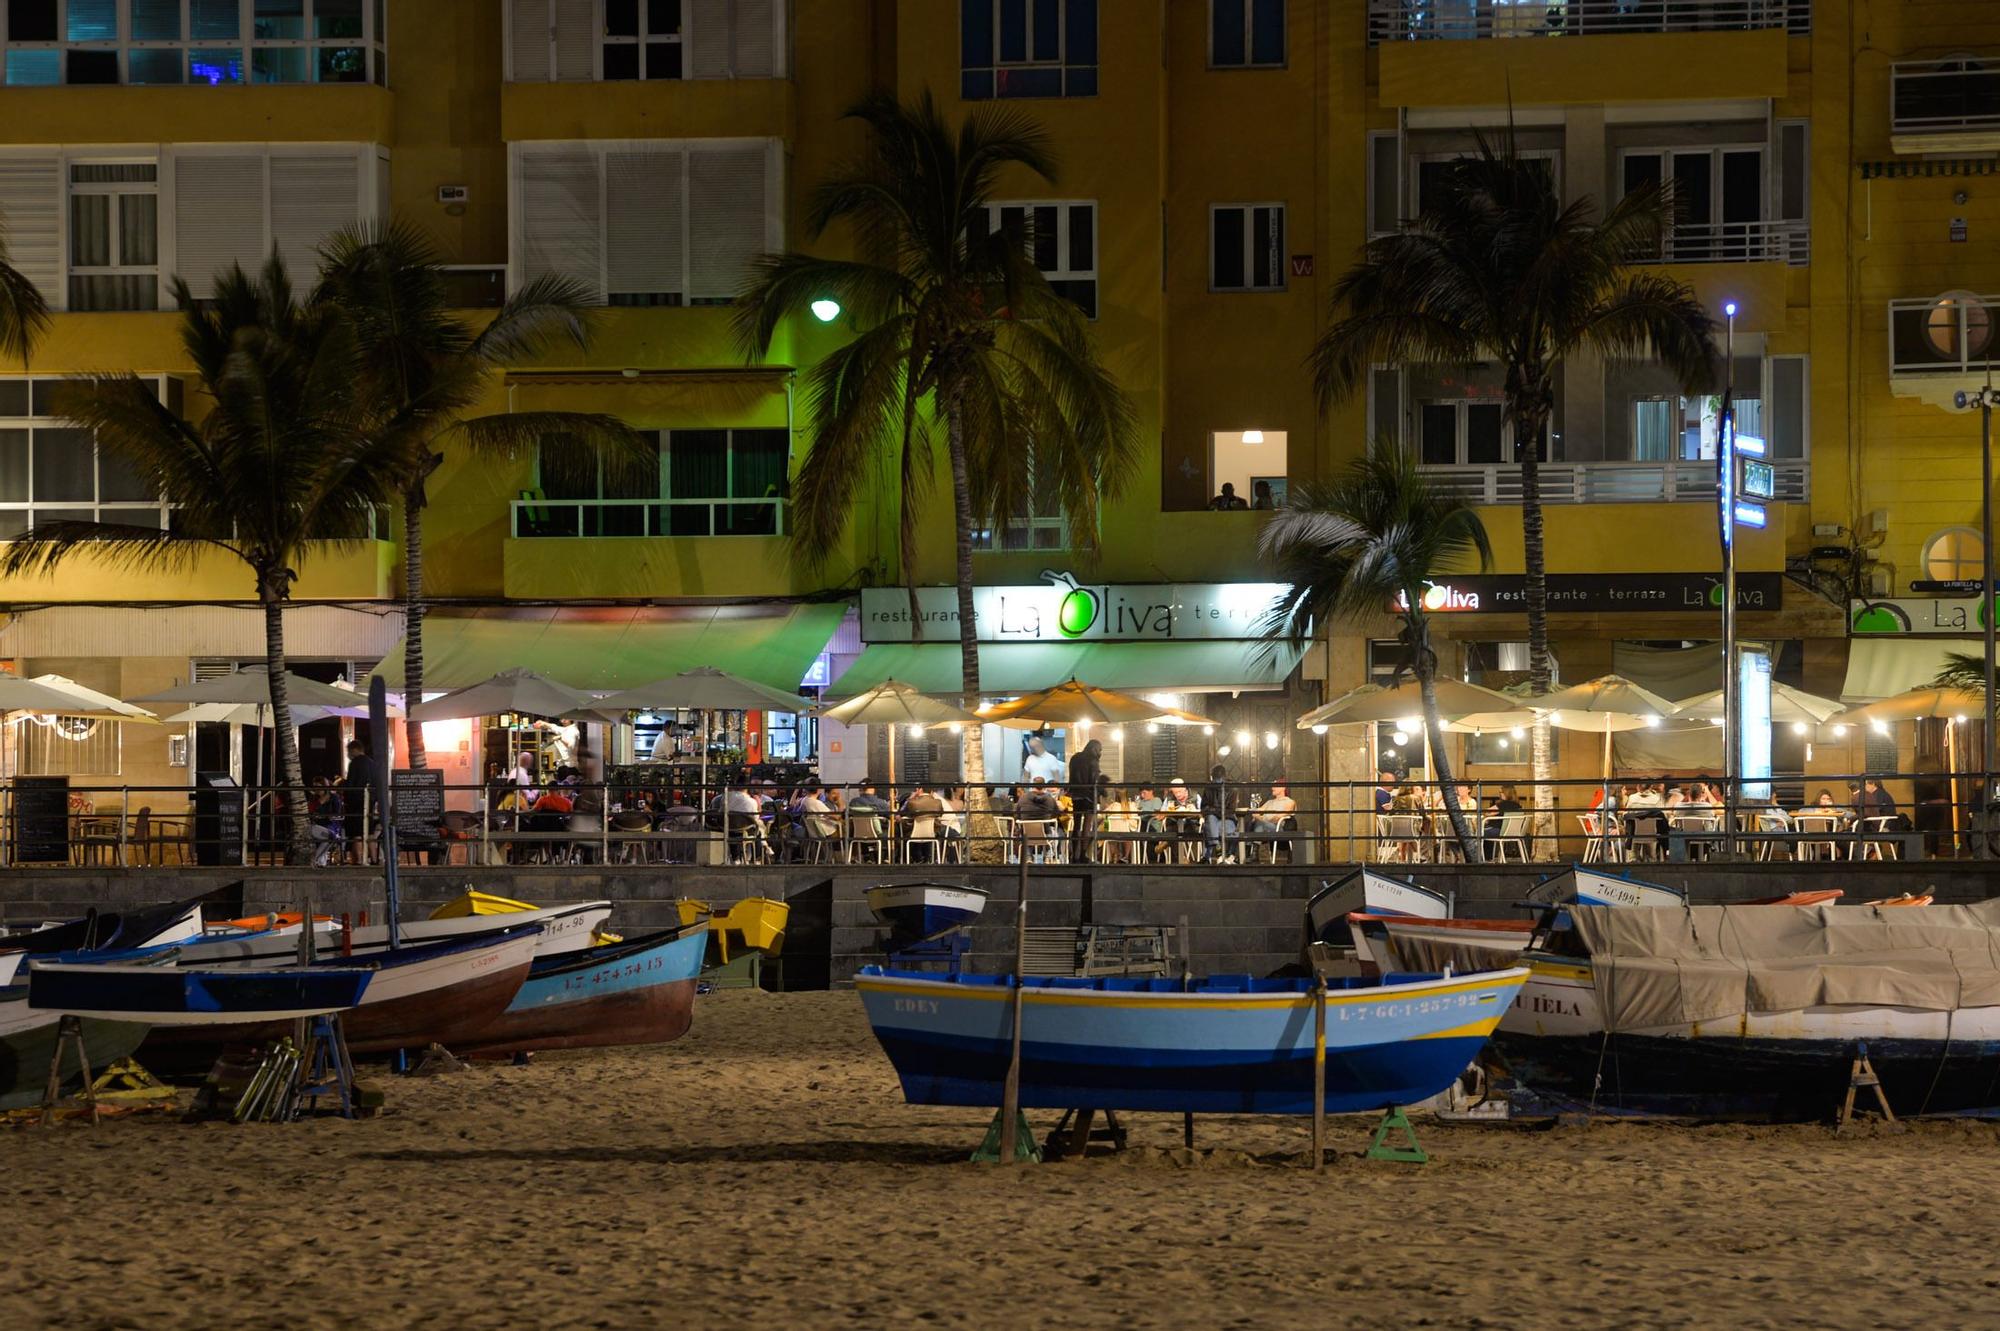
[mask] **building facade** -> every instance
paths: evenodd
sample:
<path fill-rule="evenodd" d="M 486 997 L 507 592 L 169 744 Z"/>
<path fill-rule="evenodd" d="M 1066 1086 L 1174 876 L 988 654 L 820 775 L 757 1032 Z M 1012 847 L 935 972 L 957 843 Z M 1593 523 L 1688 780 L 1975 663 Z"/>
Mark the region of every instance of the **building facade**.
<path fill-rule="evenodd" d="M 809 191 L 864 146 L 842 110 L 870 93 L 934 94 L 951 116 L 1004 104 L 1038 119 L 1061 161 L 1055 183 L 1008 179 L 998 208 L 1034 218 L 1038 264 L 1091 314 L 1101 351 L 1136 406 L 1141 463 L 1106 506 L 1100 557 L 1086 565 L 1055 512 L 1032 511 L 982 539 L 976 581 L 997 590 L 1077 580 L 1125 596 L 1258 582 L 1259 511 L 1211 511 L 1220 486 L 1271 505 L 1385 437 L 1414 449 L 1444 485 L 1481 505 L 1498 561 L 1441 615 L 1455 672 L 1503 683 L 1523 669 L 1519 484 L 1493 364 L 1379 366 L 1364 391 L 1320 413 L 1302 358 L 1327 319 L 1327 289 L 1365 242 L 1418 212 L 1440 164 L 1509 129 L 1570 201 L 1610 202 L 1642 184 L 1673 180 L 1686 210 L 1652 262 L 1738 313 L 1729 379 L 1776 464 L 1771 522 L 1739 543 L 1744 638 L 1769 644 L 1779 678 L 1818 694 L 1880 697 L 1928 676 L 1978 598 L 1978 425 L 1950 401 L 1987 377 L 2000 227 L 2000 14 L 1976 0 L 361 0 L 10 0 L 0 7 L 0 216 L 10 257 L 62 311 L 29 368 L 0 370 L 0 538 L 52 514 L 166 515 L 44 409 L 47 379 L 109 368 L 155 376 L 171 398 L 188 391 L 166 284 L 178 274 L 201 296 L 219 267 L 278 251 L 299 271 L 338 227 L 397 216 L 432 232 L 472 320 L 537 274 L 568 274 L 604 298 L 589 351 L 495 376 L 490 409 L 610 411 L 660 439 L 658 478 L 635 485 L 447 455 L 428 512 L 430 683 L 447 688 L 513 664 L 598 669 L 608 688 L 701 662 L 849 685 L 934 664 L 843 612 L 898 567 L 892 503 L 865 489 L 844 547 L 797 560 L 785 542 L 785 484 L 811 434 L 800 374 L 853 329 L 842 320 L 785 327 L 766 358 L 746 359 L 726 305 L 752 255 L 787 246 L 845 252 L 854 236 L 806 234 Z M 1569 683 L 1614 670 L 1684 695 L 1720 684 L 1714 394 L 1686 395 L 1653 365 L 1576 357 L 1566 364 L 1544 481 L 1557 658 Z M 83 559 L 52 579 L 7 581 L 0 657 L 128 697 L 261 653 L 245 574 L 219 562 L 175 578 L 132 576 Z M 1220 733 L 1130 738 L 1127 776 L 1196 776 L 1234 739 L 1244 777 L 1366 776 L 1378 758 L 1362 741 L 1292 732 L 1288 718 L 1385 667 L 1389 619 L 1345 627 L 1278 677 L 1232 653 L 1132 638 L 1062 662 L 1121 674 L 1092 681 L 1203 697 Z M 302 572 L 292 649 L 309 670 L 352 676 L 396 655 L 400 553 L 392 520 L 362 549 L 316 557 Z M 137 786 L 182 786 L 200 765 L 244 764 L 240 735 L 195 745 L 130 726 L 119 744 L 70 768 Z M 1781 734 L 1774 764 L 1792 774 L 1919 764 L 1926 751 Z M 920 579 L 951 580 L 951 531 L 941 504 L 920 532 Z M 1523 779 L 1519 751 L 1490 738 L 1472 747 L 1475 779 Z M 1629 760 L 1679 770 L 1718 766 L 1720 756 L 1632 749 Z M 23 744 L 25 770 L 62 770 L 65 754 Z M 1563 769 L 1594 776 L 1595 750 L 1582 744 Z"/>

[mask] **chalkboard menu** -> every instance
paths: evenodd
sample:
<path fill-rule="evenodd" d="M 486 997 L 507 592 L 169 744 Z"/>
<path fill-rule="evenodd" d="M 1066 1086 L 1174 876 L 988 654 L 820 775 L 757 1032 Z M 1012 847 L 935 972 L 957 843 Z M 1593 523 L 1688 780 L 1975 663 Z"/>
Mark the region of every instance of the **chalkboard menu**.
<path fill-rule="evenodd" d="M 198 773 L 192 802 L 194 807 L 194 845 L 197 864 L 204 865 L 236 866 L 243 864 L 246 806 L 246 794 L 227 773 Z"/>
<path fill-rule="evenodd" d="M 392 769 L 391 774 L 391 807 L 398 842 L 405 844 L 433 842 L 437 840 L 445 809 L 444 773 L 434 769 Z"/>
<path fill-rule="evenodd" d="M 12 782 L 13 858 L 16 863 L 66 863 L 69 858 L 69 784 L 67 776 L 16 776 Z"/>

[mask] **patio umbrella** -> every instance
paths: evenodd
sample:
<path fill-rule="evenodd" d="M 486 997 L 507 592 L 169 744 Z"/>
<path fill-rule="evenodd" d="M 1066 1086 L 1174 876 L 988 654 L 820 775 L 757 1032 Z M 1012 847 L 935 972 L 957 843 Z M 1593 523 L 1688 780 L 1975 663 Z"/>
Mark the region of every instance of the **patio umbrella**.
<path fill-rule="evenodd" d="M 270 682 L 267 670 L 262 667 L 249 667 L 234 673 L 203 681 L 192 681 L 134 699 L 137 703 L 214 703 L 270 706 Z M 290 704 L 328 709 L 358 709 L 365 714 L 366 704 L 351 690 L 344 690 L 286 671 L 285 684 Z"/>
<path fill-rule="evenodd" d="M 702 789 L 706 789 L 709 749 L 708 716 L 711 711 L 775 711 L 791 713 L 808 712 L 814 704 L 809 699 L 733 675 L 712 667 L 701 667 L 596 700 L 590 706 L 605 712 L 657 709 L 692 709 L 701 713 L 702 732 L 700 778 Z M 727 807 L 722 810 L 727 827 Z M 726 807 L 727 788 L 722 792 Z"/>
<path fill-rule="evenodd" d="M 1816 724 L 1829 720 L 1844 709 L 1842 703 L 1774 682 L 1772 686 L 1771 717 L 1772 722 L 1790 724 L 1799 723 Z M 1676 703 L 1675 715 L 1679 718 L 1713 720 L 1723 718 L 1723 690 L 1715 690 Z"/>
<path fill-rule="evenodd" d="M 505 713 L 515 713 L 554 719 L 595 707 L 587 694 L 523 668 L 513 668 L 478 683 L 414 705 L 415 719 L 422 722 L 474 718 Z M 350 702 L 353 695 L 337 698 L 340 703 Z"/>
<path fill-rule="evenodd" d="M 1082 724 L 1115 724 L 1163 721 L 1180 724 L 1216 725 L 1212 719 L 1136 696 L 1089 685 L 1073 677 L 1063 683 L 1005 703 L 982 708 L 977 715 L 981 721 L 1019 729 L 1038 729 L 1049 726 L 1072 726 Z"/>
<path fill-rule="evenodd" d="M 47 674 L 27 679 L 0 674 L 0 713 L 31 712 L 94 719 L 153 723 L 158 720 L 151 712 L 78 684 L 60 675 Z"/>
<path fill-rule="evenodd" d="M 1832 720 L 1844 724 L 1870 723 L 1885 727 L 1891 723 L 1929 719 L 1946 720 L 1947 778 L 1953 789 L 1952 808 L 1954 835 L 1960 828 L 1960 802 L 1956 796 L 1956 726 L 1972 716 L 1983 716 L 1986 703 L 1984 692 L 1936 685 L 1922 685 L 1899 694 L 1838 713 Z"/>
<path fill-rule="evenodd" d="M 926 727 L 947 724 L 980 724 L 980 717 L 954 702 L 928 696 L 913 686 L 890 678 L 862 694 L 822 709 L 821 718 L 849 725 L 883 724 L 891 727 L 888 779 L 891 786 L 895 784 L 895 767 L 893 729 L 898 726 Z"/>
<path fill-rule="evenodd" d="M 1549 723 L 1557 728 L 1603 735 L 1603 765 L 1601 793 L 1608 800 L 1612 734 L 1657 726 L 1662 719 L 1675 713 L 1674 703 L 1614 673 L 1529 700 L 1535 711 L 1546 713 Z"/>
<path fill-rule="evenodd" d="M 1391 688 L 1367 683 L 1303 715 L 1296 724 L 1302 730 L 1318 725 L 1379 721 L 1398 721 L 1423 715 L 1423 702 L 1419 684 L 1413 677 Z M 1441 716 L 1450 721 L 1467 715 L 1508 711 L 1518 706 L 1517 701 L 1502 693 L 1462 681 L 1440 678 L 1433 684 Z"/>
<path fill-rule="evenodd" d="M 189 706 L 181 711 L 161 718 L 167 724 L 217 723 L 235 725 L 244 725 L 262 728 L 269 724 L 269 704 L 202 703 Z M 294 727 L 304 726 L 337 714 L 329 710 L 311 706 L 299 706 L 291 709 Z"/>

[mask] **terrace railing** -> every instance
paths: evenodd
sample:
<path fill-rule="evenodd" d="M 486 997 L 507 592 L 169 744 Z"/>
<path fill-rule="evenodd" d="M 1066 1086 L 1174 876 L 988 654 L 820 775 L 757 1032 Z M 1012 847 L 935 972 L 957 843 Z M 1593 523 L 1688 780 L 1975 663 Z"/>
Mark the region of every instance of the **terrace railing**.
<path fill-rule="evenodd" d="M 1368 37 L 1371 43 L 1411 40 L 1579 36 L 1613 34 L 1779 29 L 1797 34 L 1810 32 L 1811 0 L 1367 0 Z"/>
<path fill-rule="evenodd" d="M 1713 461 L 1661 462 L 1622 462 L 1545 463 L 1539 470 L 1541 501 L 1546 504 L 1717 502 L 1716 467 Z M 1484 465 L 1424 467 L 1432 483 L 1447 494 L 1485 505 L 1515 505 L 1521 500 L 1520 467 L 1515 463 Z M 1810 491 L 1810 463 L 1802 459 L 1776 460 L 1776 502 L 1807 502 Z"/>
<path fill-rule="evenodd" d="M 1946 59 L 1896 62 L 1891 66 L 1891 129 L 1896 135 L 1935 135 L 2000 131 L 2000 63 L 1961 56 Z"/>
<path fill-rule="evenodd" d="M 511 533 L 518 538 L 606 538 L 720 536 L 781 536 L 785 534 L 787 500 L 780 498 L 640 499 L 518 499 L 511 504 Z"/>
<path fill-rule="evenodd" d="M 1889 304 L 1890 366 L 1892 375 L 1929 375 L 1955 373 L 1983 376 L 2000 364 L 1995 343 L 1995 323 L 2000 320 L 2000 296 L 1953 293 L 1943 296 L 1896 300 Z"/>
<path fill-rule="evenodd" d="M 1638 263 L 1723 263 L 1762 262 L 1807 263 L 1810 256 L 1810 232 L 1804 220 L 1762 220 L 1753 222 L 1677 223 L 1668 230 L 1656 252 L 1635 257 Z"/>

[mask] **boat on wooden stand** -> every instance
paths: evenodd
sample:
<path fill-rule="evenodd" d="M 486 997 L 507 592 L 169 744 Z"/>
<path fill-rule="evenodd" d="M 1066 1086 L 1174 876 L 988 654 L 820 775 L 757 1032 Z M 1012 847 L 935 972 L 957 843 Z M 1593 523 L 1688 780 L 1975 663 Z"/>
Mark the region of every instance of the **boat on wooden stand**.
<path fill-rule="evenodd" d="M 708 924 L 704 921 L 562 956 L 537 958 L 512 1002 L 489 1025 L 452 1047 L 455 1053 L 471 1057 L 498 1057 L 549 1049 L 664 1043 L 679 1038 L 691 1024 L 694 989 L 707 946 Z"/>

